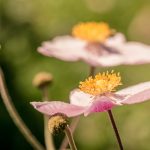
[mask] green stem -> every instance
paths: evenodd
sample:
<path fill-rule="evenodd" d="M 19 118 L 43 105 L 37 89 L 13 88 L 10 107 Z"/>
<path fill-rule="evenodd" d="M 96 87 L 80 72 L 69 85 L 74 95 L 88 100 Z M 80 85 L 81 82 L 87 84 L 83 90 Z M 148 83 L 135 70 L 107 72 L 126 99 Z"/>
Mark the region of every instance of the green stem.
<path fill-rule="evenodd" d="M 49 132 L 48 127 L 48 123 L 49 117 L 45 115 L 44 116 L 44 136 L 46 148 L 48 150 L 55 150 L 54 144 L 53 143 L 52 134 Z M 48 86 L 46 86 L 42 88 L 42 93 L 43 99 L 42 97 L 43 101 L 48 101 L 49 100 L 48 95 Z"/>
<path fill-rule="evenodd" d="M 31 132 L 22 119 L 16 109 L 12 101 L 10 95 L 9 97 L 8 91 L 6 87 L 4 76 L 2 71 L 0 67 L 0 93 L 5 106 L 11 118 L 22 134 L 25 138 L 30 144 L 34 149 L 39 150 L 45 150 L 45 149 L 39 142 L 36 138 Z"/>
<path fill-rule="evenodd" d="M 68 139 L 71 150 L 77 150 L 73 137 L 71 131 L 69 127 L 69 126 L 68 124 L 65 130 L 65 133 Z"/>

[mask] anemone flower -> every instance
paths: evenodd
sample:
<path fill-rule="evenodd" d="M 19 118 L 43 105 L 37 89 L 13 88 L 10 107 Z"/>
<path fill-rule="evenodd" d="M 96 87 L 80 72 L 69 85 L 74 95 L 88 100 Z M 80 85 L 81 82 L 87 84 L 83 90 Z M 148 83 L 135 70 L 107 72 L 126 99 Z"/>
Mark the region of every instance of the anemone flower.
<path fill-rule="evenodd" d="M 109 115 L 112 125 L 113 128 L 115 132 L 116 136 L 120 149 L 121 150 L 123 150 L 123 147 L 120 136 L 115 123 L 111 109 L 115 106 L 120 106 L 126 104 L 131 104 L 140 103 L 149 99 L 150 99 L 150 82 L 146 82 L 135 85 L 124 89 L 117 92 L 114 92 L 116 87 L 122 84 L 121 82 L 121 78 L 119 73 L 114 73 L 113 71 L 110 73 L 108 72 L 100 74 L 102 73 L 97 74 L 95 77 L 90 77 L 83 82 L 80 82 L 79 89 L 73 90 L 70 95 L 70 102 L 71 104 L 66 103 L 57 101 L 47 102 L 31 102 L 35 109 L 45 114 L 51 116 L 60 113 L 64 114 L 69 117 L 77 116 L 83 114 L 86 116 L 92 113 L 99 112 L 103 112 L 107 111 Z"/>
<path fill-rule="evenodd" d="M 86 116 L 94 112 L 101 112 L 109 110 L 113 107 L 116 106 L 120 106 L 126 104 L 133 104 L 142 102 L 148 100 L 150 97 L 150 82 L 145 82 L 126 88 L 121 90 L 117 92 L 115 92 L 115 88 L 120 85 L 122 85 L 121 80 L 120 74 L 118 73 L 112 73 L 114 72 L 108 73 L 100 73 L 98 74 L 94 77 L 90 77 L 83 82 L 80 82 L 79 89 L 76 89 L 71 92 L 70 99 L 70 103 L 79 106 L 86 107 L 84 114 Z"/>
<path fill-rule="evenodd" d="M 132 65 L 139 64 L 150 63 L 150 46 L 141 43 L 135 42 L 127 42 L 123 34 L 121 33 L 115 33 L 114 30 L 110 29 L 109 25 L 106 23 L 102 22 L 98 23 L 94 22 L 89 22 L 85 23 L 81 23 L 74 26 L 72 30 L 72 37 L 71 35 L 59 36 L 55 38 L 51 41 L 46 41 L 42 43 L 42 46 L 38 48 L 38 52 L 46 56 L 53 57 L 65 61 L 76 61 L 81 60 L 92 66 L 96 67 L 97 66 L 114 66 L 123 64 L 127 64 Z"/>
<path fill-rule="evenodd" d="M 100 73 L 98 74 L 94 77 L 90 77 L 83 82 L 80 82 L 79 89 L 76 89 L 71 92 L 70 97 L 70 102 L 71 104 L 59 101 L 43 102 L 31 102 L 35 109 L 47 115 L 53 115 L 57 113 L 61 113 L 65 114 L 69 117 L 79 116 L 77 115 L 83 114 L 86 116 L 94 112 L 103 112 L 109 110 L 113 107 L 116 106 L 120 106 L 126 104 L 133 104 L 142 102 L 148 100 L 150 97 L 150 82 L 145 82 L 126 88 L 121 90 L 117 92 L 114 92 L 116 87 L 122 84 L 121 82 L 121 78 L 119 74 L 120 73 L 112 73 L 114 72 L 108 73 L 109 72 L 105 73 Z"/>

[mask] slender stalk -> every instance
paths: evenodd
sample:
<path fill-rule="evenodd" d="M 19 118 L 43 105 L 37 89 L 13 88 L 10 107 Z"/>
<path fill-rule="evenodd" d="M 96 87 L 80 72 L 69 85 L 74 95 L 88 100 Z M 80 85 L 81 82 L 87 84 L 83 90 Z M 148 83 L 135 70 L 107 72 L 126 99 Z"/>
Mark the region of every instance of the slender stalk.
<path fill-rule="evenodd" d="M 44 136 L 46 148 L 48 150 L 55 150 L 53 142 L 52 135 L 49 131 L 48 128 L 48 121 L 49 117 L 45 115 L 44 116 Z M 48 86 L 44 86 L 46 87 L 43 87 L 42 91 L 43 101 L 48 101 Z"/>
<path fill-rule="evenodd" d="M 2 71 L 0 67 L 0 93 L 5 106 L 11 118 L 22 134 L 25 138 L 30 144 L 34 149 L 39 150 L 45 150 L 45 149 L 39 142 L 36 138 L 31 132 L 22 119 L 18 113 L 12 101 L 10 95 L 9 97 L 8 91 L 5 84 L 3 72 Z"/>
<path fill-rule="evenodd" d="M 73 137 L 71 131 L 69 127 L 69 126 L 68 124 L 65 130 L 65 133 L 68 139 L 71 150 L 77 150 Z"/>
<path fill-rule="evenodd" d="M 73 134 L 79 122 L 80 118 L 80 116 L 77 117 L 72 120 L 74 121 L 72 121 L 70 126 L 72 134 Z M 65 137 L 60 147 L 60 150 L 65 150 L 66 146 L 67 148 L 68 142 L 67 137 Z"/>
<path fill-rule="evenodd" d="M 73 118 L 73 119 L 70 126 L 72 133 L 73 134 L 79 122 L 80 118 L 80 116 L 79 116 L 75 118 Z M 60 150 L 64 150 L 68 145 L 68 141 L 66 136 L 63 140 L 63 141 L 60 147 Z M 90 66 L 89 73 L 88 77 L 89 76 L 94 76 L 95 70 L 96 68 L 92 66 Z"/>
<path fill-rule="evenodd" d="M 93 66 L 91 66 L 90 69 L 89 76 L 94 76 L 95 72 L 95 69 L 97 69 Z"/>
<path fill-rule="evenodd" d="M 108 110 L 108 114 L 113 128 L 115 133 L 115 135 L 117 139 L 117 140 L 120 150 L 123 150 L 123 146 L 121 140 L 117 127 L 115 121 L 111 110 Z"/>

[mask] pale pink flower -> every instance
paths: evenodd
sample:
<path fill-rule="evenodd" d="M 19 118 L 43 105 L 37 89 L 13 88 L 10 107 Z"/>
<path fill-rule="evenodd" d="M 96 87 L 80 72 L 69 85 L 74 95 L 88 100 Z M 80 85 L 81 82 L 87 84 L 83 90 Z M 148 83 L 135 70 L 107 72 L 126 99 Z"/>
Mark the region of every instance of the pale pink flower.
<path fill-rule="evenodd" d="M 115 88 L 119 85 L 121 85 L 121 80 L 120 75 L 112 72 L 109 75 L 108 71 L 107 73 L 99 74 L 94 77 L 89 77 L 85 82 L 81 82 L 79 88 L 81 89 L 76 89 L 71 92 L 70 97 L 70 102 L 71 104 L 66 103 L 57 101 L 47 102 L 31 102 L 31 103 L 34 107 L 34 108 L 43 113 L 50 116 L 57 113 L 61 113 L 66 115 L 69 117 L 77 116 L 83 114 L 86 116 L 92 113 L 97 112 L 103 112 L 111 109 L 115 106 L 121 106 L 127 104 L 131 104 L 140 103 L 146 101 L 150 99 L 150 82 L 144 82 L 124 89 L 117 92 L 113 92 Z"/>
<path fill-rule="evenodd" d="M 91 22 L 87 23 L 82 23 L 74 27 L 72 33 L 73 31 L 73 36 L 65 35 L 67 36 L 60 36 L 55 38 L 51 41 L 47 41 L 42 43 L 42 46 L 38 48 L 38 52 L 46 56 L 53 57 L 54 57 L 61 60 L 68 61 L 76 61 L 81 60 L 87 63 L 92 66 L 114 66 L 123 64 L 127 64 L 132 65 L 139 64 L 150 63 L 150 46 L 148 45 L 137 42 L 127 42 L 123 34 L 122 33 L 118 33 L 114 34 L 113 32 L 106 23 L 100 23 Z"/>
<path fill-rule="evenodd" d="M 87 94 L 80 90 L 79 89 L 72 91 L 70 98 L 71 102 L 71 104 L 75 104 L 74 105 L 86 107 L 84 114 L 86 116 L 91 113 L 96 112 L 103 112 L 111 109 L 115 106 L 121 106 L 127 104 L 131 104 L 140 103 L 146 101 L 150 99 L 150 82 L 144 82 L 139 84 L 126 88 L 114 93 L 110 93 L 102 95 L 95 96 L 88 94 Z"/>

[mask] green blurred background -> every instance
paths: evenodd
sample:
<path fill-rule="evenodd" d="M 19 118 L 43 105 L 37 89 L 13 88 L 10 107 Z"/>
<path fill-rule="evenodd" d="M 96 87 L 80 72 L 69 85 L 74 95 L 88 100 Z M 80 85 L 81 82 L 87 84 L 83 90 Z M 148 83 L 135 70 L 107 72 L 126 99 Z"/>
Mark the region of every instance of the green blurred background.
<path fill-rule="evenodd" d="M 54 77 L 54 81 L 53 86 L 49 89 L 49 93 L 52 99 L 68 101 L 69 91 L 78 86 L 78 82 L 88 76 L 89 66 L 82 62 L 76 62 L 72 63 L 64 62 L 51 58 L 45 57 L 39 54 L 36 50 L 43 40 L 48 40 L 58 35 L 70 34 L 72 26 L 77 23 L 83 21 L 105 21 L 109 23 L 111 27 L 125 34 L 128 40 L 135 40 L 150 44 L 150 0 L 63 0 L 0 0 L 0 7 L 1 20 L 0 35 L 1 42 L 0 57 L 0 63 L 4 71 L 8 88 L 11 96 L 15 105 L 23 119 L 32 131 L 44 145 L 43 134 L 43 115 L 36 111 L 30 106 L 29 102 L 35 100 L 40 100 L 41 98 L 40 92 L 32 86 L 32 80 L 35 74 L 41 71 L 48 71 L 52 73 Z M 115 117 L 122 139 L 124 146 L 126 150 L 150 150 L 150 102 L 140 104 L 120 107 L 113 109 Z M 112 129 L 106 113 L 98 113 L 82 119 L 77 129 L 75 135 L 75 140 L 79 150 L 115 150 L 118 148 L 114 137 L 114 133 Z M 18 130 L 10 118 L 1 99 L 0 101 L 0 149 L 3 150 L 18 150 L 16 149 L 28 150 L 32 149 Z M 150 80 L 150 65 L 140 65 L 138 66 L 124 66 L 114 67 L 113 69 L 121 72 L 124 85 L 121 88 L 141 82 Z M 62 138 L 63 137 L 55 137 L 55 142 L 58 148 Z M 113 68 L 98 68 L 97 71 L 111 70 Z"/>

